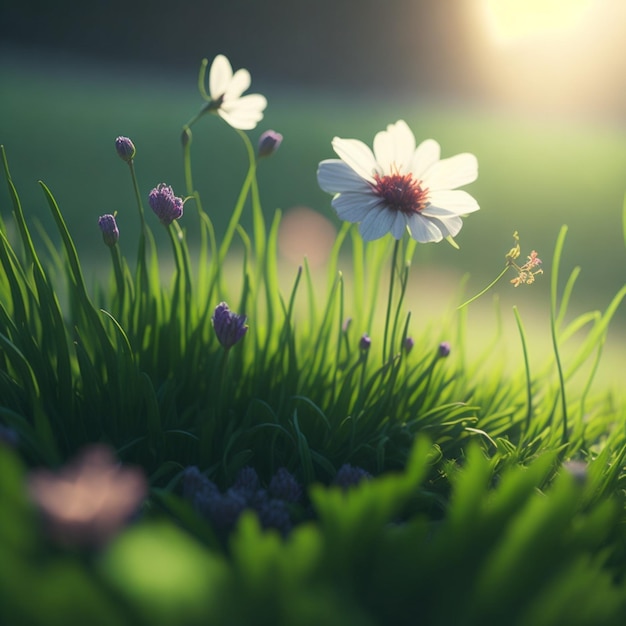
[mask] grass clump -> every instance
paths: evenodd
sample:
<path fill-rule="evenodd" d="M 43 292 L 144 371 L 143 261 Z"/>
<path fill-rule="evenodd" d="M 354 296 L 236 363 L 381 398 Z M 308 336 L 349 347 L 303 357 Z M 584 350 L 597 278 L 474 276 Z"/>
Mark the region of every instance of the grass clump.
<path fill-rule="evenodd" d="M 552 261 L 550 322 L 554 357 L 541 372 L 532 372 L 523 321 L 514 309 L 524 360 L 516 374 L 504 373 L 496 342 L 477 357 L 465 354 L 466 319 L 463 306 L 426 332 L 414 333 L 406 298 L 416 242 L 453 237 L 461 219 L 425 200 L 436 176 L 426 168 L 422 181 L 402 170 L 399 153 L 390 170 L 348 172 L 349 184 L 376 198 L 377 221 L 361 211 L 364 197 L 347 207 L 352 190 L 333 187 L 337 172 L 346 175 L 346 160 L 320 163 L 320 185 L 333 193 L 333 207 L 361 227 L 344 224 L 331 251 L 324 289 L 305 258 L 286 288 L 279 271 L 277 245 L 280 211 L 266 224 L 255 175 L 261 161 L 246 132 L 261 118 L 264 98 L 246 101 L 228 81 L 246 83 L 221 62 L 223 73 L 206 87 L 205 62 L 198 81 L 206 106 L 182 130 L 185 197 L 162 182 L 142 193 L 141 151 L 126 137 L 117 138 L 116 150 L 130 170 L 129 198 L 134 198 L 140 227 L 136 261 L 121 254 L 116 213 L 100 216 L 100 226 L 111 255 L 110 278 L 90 289 L 74 242 L 51 189 L 39 183 L 62 242 L 61 251 L 37 249 L 3 150 L 3 163 L 14 228 L 0 223 L 0 494 L 3 504 L 0 510 L 0 621 L 10 623 L 194 624 L 198 623 L 477 624 L 619 624 L 626 614 L 625 416 L 623 406 L 607 390 L 595 391 L 592 385 L 610 323 L 626 291 L 621 289 L 605 311 L 585 314 L 565 323 L 577 269 L 559 293 L 559 269 L 567 228 L 559 234 Z M 220 240 L 193 181 L 191 128 L 207 113 L 222 115 L 243 142 L 250 163 L 224 235 Z M 513 267 L 515 285 L 534 282 L 540 263 L 534 251 L 521 266 L 518 240 L 497 280 Z M 170 252 L 158 249 L 144 197 L 168 235 Z M 581 328 L 588 334 L 566 361 L 561 350 Z M 406 138 L 400 121 L 377 141 Z M 253 216 L 251 234 L 239 225 L 247 207 Z M 192 229 L 202 243 L 194 256 L 187 240 Z M 348 143 L 335 137 L 334 147 L 343 160 Z M 591 362 L 583 385 L 575 377 Z M 471 213 L 473 199 L 456 196 Z"/>

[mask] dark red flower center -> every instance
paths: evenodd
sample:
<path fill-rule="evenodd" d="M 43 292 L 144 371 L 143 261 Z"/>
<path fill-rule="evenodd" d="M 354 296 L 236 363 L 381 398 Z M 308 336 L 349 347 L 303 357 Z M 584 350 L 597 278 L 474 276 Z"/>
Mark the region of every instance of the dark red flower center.
<path fill-rule="evenodd" d="M 428 189 L 423 188 L 420 182 L 410 174 L 403 175 L 398 173 L 382 176 L 374 174 L 375 183 L 373 187 L 374 194 L 382 198 L 389 209 L 407 214 L 419 213 L 428 205 Z"/>

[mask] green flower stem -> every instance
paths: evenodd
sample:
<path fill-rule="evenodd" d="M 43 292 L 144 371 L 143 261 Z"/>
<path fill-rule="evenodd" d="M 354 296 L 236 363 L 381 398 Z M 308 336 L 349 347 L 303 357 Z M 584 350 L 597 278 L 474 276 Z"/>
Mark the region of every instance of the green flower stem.
<path fill-rule="evenodd" d="M 567 231 L 567 226 L 563 226 L 560 231 L 555 247 L 551 280 L 551 287 L 550 291 L 551 295 L 550 320 L 551 334 L 552 342 L 559 379 L 562 414 L 562 444 L 568 444 L 568 414 L 565 387 L 564 375 L 559 352 L 556 327 L 558 278 L 560 261 Z"/>
<path fill-rule="evenodd" d="M 122 264 L 122 260 L 119 246 L 116 244 L 110 248 L 111 257 L 113 266 L 117 292 L 120 304 L 120 313 L 125 312 L 126 294 L 126 282 L 124 276 L 124 272 Z"/>
<path fill-rule="evenodd" d="M 395 240 L 391 264 L 388 298 L 384 332 L 383 347 L 383 364 L 387 361 L 389 328 L 390 325 L 394 286 L 397 260 L 400 240 Z M 391 352 L 391 348 L 389 346 L 389 352 Z"/>
<path fill-rule="evenodd" d="M 187 196 L 195 196 L 195 191 L 193 181 L 191 162 L 191 152 L 192 134 L 189 125 L 184 125 L 182 135 L 183 153 L 183 165 L 186 189 Z"/>
<path fill-rule="evenodd" d="M 139 251 L 138 263 L 142 266 L 143 270 L 145 270 L 145 233 L 147 226 L 145 220 L 144 210 L 138 183 L 134 167 L 134 161 L 132 160 L 128 163 L 132 181 L 138 210 L 140 218 L 141 228 L 140 234 Z"/>
<path fill-rule="evenodd" d="M 191 280 L 189 264 L 186 247 L 181 243 L 182 237 L 182 231 L 176 221 L 166 229 L 170 238 L 175 261 L 176 268 L 175 289 L 172 304 L 172 315 L 177 317 L 181 326 L 181 341 L 183 341 L 186 327 L 190 324 L 191 298 Z"/>
<path fill-rule="evenodd" d="M 510 266 L 507 264 L 499 275 L 486 287 L 477 294 L 457 307 L 457 310 L 461 309 L 465 307 L 471 303 L 479 298 L 492 288 L 504 275 L 506 273 Z"/>
<path fill-rule="evenodd" d="M 393 355 L 393 349 L 396 344 L 396 340 L 400 317 L 401 310 L 404 300 L 408 283 L 410 267 L 410 263 L 407 262 L 404 268 L 400 283 L 400 294 L 396 308 L 392 330 L 390 346 L 390 354 Z M 406 329 L 405 331 L 405 337 L 406 335 Z"/>
<path fill-rule="evenodd" d="M 243 184 L 236 204 L 218 252 L 218 262 L 221 267 L 232 242 L 233 237 L 239 224 L 241 215 L 252 183 L 255 177 L 256 167 L 255 159 L 251 160 L 249 169 Z"/>

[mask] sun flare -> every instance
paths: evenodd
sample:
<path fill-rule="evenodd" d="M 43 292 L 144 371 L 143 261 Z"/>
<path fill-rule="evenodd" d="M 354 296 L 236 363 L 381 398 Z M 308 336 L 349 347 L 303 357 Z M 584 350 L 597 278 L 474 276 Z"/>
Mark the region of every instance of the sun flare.
<path fill-rule="evenodd" d="M 582 23 L 589 10 L 593 7 L 597 0 L 484 0 L 485 13 L 494 39 L 502 43 L 509 43 L 542 35 L 563 33 L 574 29 Z"/>

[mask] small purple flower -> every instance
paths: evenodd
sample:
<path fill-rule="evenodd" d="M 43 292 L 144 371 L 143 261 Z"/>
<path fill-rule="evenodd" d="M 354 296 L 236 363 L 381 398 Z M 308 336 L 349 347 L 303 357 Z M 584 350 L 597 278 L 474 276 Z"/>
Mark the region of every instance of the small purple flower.
<path fill-rule="evenodd" d="M 347 463 L 342 465 L 335 476 L 334 483 L 335 484 L 345 489 L 355 486 L 364 479 L 370 479 L 372 476 L 365 470 L 357 466 L 353 466 Z"/>
<path fill-rule="evenodd" d="M 269 491 L 272 497 L 281 500 L 292 503 L 298 502 L 302 494 L 302 488 L 291 473 L 285 467 L 280 467 L 270 481 L 269 487 Z"/>
<path fill-rule="evenodd" d="M 245 315 L 239 315 L 231 311 L 225 302 L 221 302 L 215 309 L 214 313 L 211 319 L 218 339 L 224 348 L 228 350 L 242 339 L 249 327 L 245 323 L 247 319 Z"/>
<path fill-rule="evenodd" d="M 359 342 L 359 347 L 362 352 L 366 352 L 370 349 L 371 343 L 371 338 L 365 333 L 364 333 L 361 338 Z"/>
<path fill-rule="evenodd" d="M 210 517 L 216 527 L 221 530 L 232 530 L 241 514 L 247 506 L 247 502 L 245 497 L 233 489 L 229 489 L 226 493 L 217 495 L 212 501 L 209 510 Z"/>
<path fill-rule="evenodd" d="M 204 515 L 208 515 L 214 499 L 220 496 L 219 488 L 211 481 L 195 466 L 189 466 L 183 471 L 182 481 L 183 495 L 192 505 L 195 510 Z"/>
<path fill-rule="evenodd" d="M 292 524 L 289 509 L 285 501 L 277 499 L 268 499 L 256 510 L 262 527 L 267 529 L 272 528 L 276 529 L 285 535 L 291 530 Z"/>
<path fill-rule="evenodd" d="M 116 138 L 115 143 L 116 150 L 119 157 L 126 162 L 131 162 L 135 156 L 136 152 L 135 147 L 133 143 L 129 138 L 122 136 Z"/>
<path fill-rule="evenodd" d="M 449 356 L 451 349 L 450 343 L 446 341 L 440 343 L 438 349 L 438 353 L 439 357 L 444 358 Z"/>
<path fill-rule="evenodd" d="M 150 192 L 148 199 L 150 206 L 161 222 L 161 223 L 168 227 L 173 221 L 179 219 L 183 213 L 183 199 L 174 195 L 172 187 L 163 183 L 161 183 Z"/>
<path fill-rule="evenodd" d="M 272 130 L 267 130 L 260 136 L 258 144 L 258 150 L 257 154 L 259 158 L 270 156 L 277 151 L 281 144 L 283 139 L 283 135 Z"/>
<path fill-rule="evenodd" d="M 404 347 L 406 354 L 410 353 L 414 346 L 414 340 L 411 336 L 407 336 L 404 342 Z"/>
<path fill-rule="evenodd" d="M 119 232 L 115 217 L 114 215 L 106 214 L 99 217 L 98 224 L 102 233 L 104 243 L 109 247 L 115 246 L 119 240 Z"/>
<path fill-rule="evenodd" d="M 254 468 L 248 466 L 241 469 L 238 474 L 232 487 L 235 490 L 243 494 L 248 499 L 260 488 L 260 481 L 257 473 Z"/>

